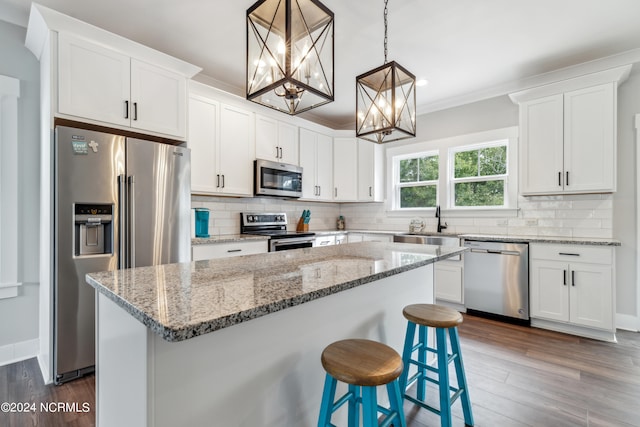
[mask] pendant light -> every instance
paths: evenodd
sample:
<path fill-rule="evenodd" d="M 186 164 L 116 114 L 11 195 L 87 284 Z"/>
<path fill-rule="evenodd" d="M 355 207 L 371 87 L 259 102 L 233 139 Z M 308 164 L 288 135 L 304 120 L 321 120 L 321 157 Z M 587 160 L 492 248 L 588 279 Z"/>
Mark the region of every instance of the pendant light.
<path fill-rule="evenodd" d="M 388 0 L 384 0 L 384 64 L 366 73 L 359 75 L 356 79 L 356 136 L 377 143 L 384 143 L 414 137 L 416 133 L 416 81 L 415 76 L 395 61 L 387 62 Z"/>
<path fill-rule="evenodd" d="M 246 98 L 259 104 L 293 115 L 300 113 L 330 102 L 334 101 L 334 14 L 320 2 L 316 0 L 260 0 L 247 10 L 247 54 L 246 58 L 247 82 Z"/>

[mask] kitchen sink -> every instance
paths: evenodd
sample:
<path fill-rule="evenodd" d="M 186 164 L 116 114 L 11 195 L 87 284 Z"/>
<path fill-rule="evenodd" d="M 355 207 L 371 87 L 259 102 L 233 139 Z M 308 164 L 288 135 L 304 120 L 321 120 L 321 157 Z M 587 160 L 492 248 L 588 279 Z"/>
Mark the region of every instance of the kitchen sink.
<path fill-rule="evenodd" d="M 394 236 L 394 242 L 405 243 L 425 244 L 447 246 L 460 246 L 460 241 L 459 237 L 455 236 L 432 235 L 420 234 L 399 234 Z"/>
<path fill-rule="evenodd" d="M 408 234 L 398 234 L 394 235 L 393 240 L 394 242 L 432 245 L 447 246 L 460 246 L 460 237 L 449 235 L 411 234 L 406 233 Z M 453 257 L 449 260 L 459 260 L 461 259 L 460 255 Z"/>

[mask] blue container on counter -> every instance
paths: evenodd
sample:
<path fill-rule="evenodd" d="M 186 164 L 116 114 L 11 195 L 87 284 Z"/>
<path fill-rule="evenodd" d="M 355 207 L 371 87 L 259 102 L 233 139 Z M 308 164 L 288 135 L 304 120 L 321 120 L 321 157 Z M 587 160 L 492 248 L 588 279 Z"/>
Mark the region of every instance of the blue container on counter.
<path fill-rule="evenodd" d="M 195 237 L 200 238 L 206 238 L 210 237 L 208 230 L 210 210 L 206 208 L 195 208 Z"/>

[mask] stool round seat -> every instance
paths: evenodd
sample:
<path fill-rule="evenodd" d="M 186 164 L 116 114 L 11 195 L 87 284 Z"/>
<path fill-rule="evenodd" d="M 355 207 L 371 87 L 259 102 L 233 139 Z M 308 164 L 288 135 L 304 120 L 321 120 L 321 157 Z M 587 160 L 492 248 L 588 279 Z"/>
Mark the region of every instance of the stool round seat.
<path fill-rule="evenodd" d="M 323 352 L 321 358 L 322 365 L 327 373 L 341 382 L 361 386 L 376 386 L 388 384 L 397 379 L 403 371 L 403 360 L 397 352 L 387 345 L 374 341 L 362 339 L 348 339 L 335 342 L 326 347 Z"/>
<path fill-rule="evenodd" d="M 437 328 L 453 328 L 463 323 L 463 317 L 459 312 L 453 309 L 439 305 L 429 304 L 414 304 L 406 306 L 403 310 L 404 317 L 409 321 L 419 325 Z"/>

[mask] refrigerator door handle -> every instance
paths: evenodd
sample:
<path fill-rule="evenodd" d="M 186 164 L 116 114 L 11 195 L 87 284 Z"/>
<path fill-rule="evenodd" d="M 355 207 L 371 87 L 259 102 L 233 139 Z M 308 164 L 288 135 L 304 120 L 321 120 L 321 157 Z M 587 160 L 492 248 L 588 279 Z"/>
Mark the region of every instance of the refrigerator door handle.
<path fill-rule="evenodd" d="M 135 243 L 136 239 L 135 224 L 135 176 L 131 175 L 129 178 L 129 211 L 130 213 L 128 222 L 129 222 L 129 265 L 130 268 L 134 268 L 136 266 L 135 259 Z"/>
<path fill-rule="evenodd" d="M 119 237 L 118 241 L 119 245 L 118 268 L 121 269 L 127 268 L 127 255 L 126 251 L 127 243 L 127 223 L 126 202 L 127 198 L 126 191 L 126 175 L 118 175 L 118 188 L 119 222 L 118 226 L 119 232 Z"/>

